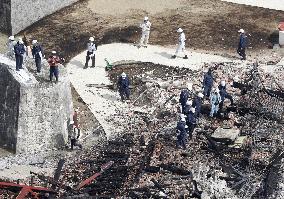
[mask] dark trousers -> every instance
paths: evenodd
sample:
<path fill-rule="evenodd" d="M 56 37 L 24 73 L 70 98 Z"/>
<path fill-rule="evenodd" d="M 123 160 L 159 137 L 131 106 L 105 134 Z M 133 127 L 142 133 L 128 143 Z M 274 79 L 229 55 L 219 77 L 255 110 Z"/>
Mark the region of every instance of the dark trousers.
<path fill-rule="evenodd" d="M 23 56 L 21 55 L 15 55 L 16 61 L 16 70 L 22 69 L 23 67 L 22 68 L 23 60 Z"/>
<path fill-rule="evenodd" d="M 123 89 L 119 89 L 119 93 L 122 101 L 126 100 L 125 99 L 125 98 L 128 99 L 129 99 L 130 93 L 130 92 L 129 88 L 121 88 Z"/>
<path fill-rule="evenodd" d="M 238 54 L 243 58 L 241 59 L 246 60 L 246 57 L 245 48 L 238 48 L 237 53 L 238 51 Z"/>
<path fill-rule="evenodd" d="M 56 77 L 56 81 L 58 81 L 58 75 L 59 73 L 58 66 L 53 66 L 51 67 L 50 68 L 50 81 L 52 81 L 53 75 Z"/>
<path fill-rule="evenodd" d="M 219 109 L 222 110 L 224 102 L 224 101 L 226 98 L 230 100 L 231 106 L 233 103 L 233 99 L 231 95 L 227 94 L 223 97 L 222 96 L 222 100 L 219 105 Z"/>
<path fill-rule="evenodd" d="M 192 134 L 196 126 L 196 124 L 190 123 L 187 124 L 188 128 L 188 135 L 189 139 L 192 139 Z"/>
<path fill-rule="evenodd" d="M 41 72 L 41 58 L 40 57 L 36 57 L 35 60 L 37 71 L 38 73 Z"/>
<path fill-rule="evenodd" d="M 182 146 L 184 150 L 185 148 L 186 150 L 186 135 L 182 134 L 179 134 L 177 137 L 177 147 Z"/>
<path fill-rule="evenodd" d="M 85 67 L 86 68 L 88 68 L 88 64 L 90 59 L 90 55 L 93 54 L 91 52 L 87 52 L 86 60 Z M 90 67 L 95 67 L 95 53 L 94 56 L 92 58 L 92 66 Z"/>
<path fill-rule="evenodd" d="M 78 143 L 76 139 L 71 139 L 71 149 L 72 151 L 74 146 L 79 146 L 77 147 L 82 148 L 82 145 Z"/>
<path fill-rule="evenodd" d="M 204 87 L 204 91 L 203 92 L 204 96 L 209 97 L 212 89 L 212 86 L 209 86 L 205 85 Z"/>

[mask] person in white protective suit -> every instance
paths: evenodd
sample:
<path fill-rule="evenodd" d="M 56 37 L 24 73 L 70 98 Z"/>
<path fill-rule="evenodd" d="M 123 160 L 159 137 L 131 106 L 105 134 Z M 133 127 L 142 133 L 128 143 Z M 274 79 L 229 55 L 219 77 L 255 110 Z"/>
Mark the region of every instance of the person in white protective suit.
<path fill-rule="evenodd" d="M 186 55 L 185 48 L 185 42 L 186 40 L 185 35 L 183 31 L 183 30 L 184 29 L 178 28 L 177 32 L 180 33 L 178 42 L 178 46 L 176 50 L 175 55 L 172 56 L 173 59 L 177 57 L 178 53 L 182 52 L 181 53 L 183 54 L 183 58 L 186 59 L 188 59 L 188 56 Z"/>
<path fill-rule="evenodd" d="M 140 48 L 141 46 L 146 47 L 147 47 L 148 42 L 150 33 L 151 25 L 150 21 L 149 21 L 148 17 L 144 17 L 144 21 L 141 25 L 140 23 L 140 27 L 142 30 L 142 35 L 140 41 L 140 45 L 137 47 Z"/>

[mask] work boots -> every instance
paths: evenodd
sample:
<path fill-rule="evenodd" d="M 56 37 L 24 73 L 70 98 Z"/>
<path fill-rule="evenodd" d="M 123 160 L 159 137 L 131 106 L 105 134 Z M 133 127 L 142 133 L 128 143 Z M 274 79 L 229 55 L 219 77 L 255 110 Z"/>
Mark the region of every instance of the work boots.
<path fill-rule="evenodd" d="M 182 58 L 184 59 L 188 59 L 188 56 L 186 55 Z"/>
<path fill-rule="evenodd" d="M 176 55 L 174 55 L 170 58 L 175 59 L 176 57 Z"/>

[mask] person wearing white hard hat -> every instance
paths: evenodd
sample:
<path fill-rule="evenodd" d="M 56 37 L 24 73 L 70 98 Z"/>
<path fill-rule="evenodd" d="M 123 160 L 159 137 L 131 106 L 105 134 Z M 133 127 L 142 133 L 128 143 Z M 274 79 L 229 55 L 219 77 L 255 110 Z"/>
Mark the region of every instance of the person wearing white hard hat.
<path fill-rule="evenodd" d="M 224 102 L 224 101 L 226 98 L 230 100 L 231 104 L 232 107 L 233 103 L 233 99 L 232 96 L 228 94 L 226 88 L 226 84 L 225 80 L 222 80 L 220 83 L 220 85 L 218 87 L 221 98 L 221 103 L 220 101 L 219 109 L 222 110 Z"/>
<path fill-rule="evenodd" d="M 237 51 L 238 54 L 242 57 L 241 60 L 246 60 L 246 49 L 248 41 L 247 42 L 247 37 L 244 30 L 242 29 L 241 28 L 238 32 L 240 33 L 239 43 Z"/>
<path fill-rule="evenodd" d="M 130 96 L 130 88 L 129 90 L 130 82 L 128 76 L 123 72 L 120 76 L 118 80 L 118 83 L 117 83 L 120 96 L 122 101 L 124 102 L 126 98 L 126 100 L 127 100 L 131 99 L 129 98 Z"/>
<path fill-rule="evenodd" d="M 80 134 L 79 129 L 74 125 L 74 121 L 70 121 L 68 128 L 68 135 L 70 139 L 71 143 L 71 150 L 73 150 L 74 146 L 78 146 L 81 150 L 82 149 L 82 145 L 78 143 L 78 138 L 79 140 Z"/>
<path fill-rule="evenodd" d="M 201 111 L 202 101 L 202 100 L 204 96 L 201 92 L 199 93 L 198 94 L 195 98 L 194 98 L 192 106 L 193 107 L 195 108 L 195 113 L 198 119 Z"/>
<path fill-rule="evenodd" d="M 61 60 L 59 56 L 58 56 L 56 51 L 52 51 L 52 55 L 48 58 L 48 62 L 50 66 L 50 82 L 52 82 L 53 76 L 54 75 L 56 79 L 56 83 L 58 82 L 59 74 L 59 68 L 58 70 L 59 65 L 61 62 Z"/>
<path fill-rule="evenodd" d="M 178 28 L 177 32 L 180 33 L 178 41 L 178 46 L 176 50 L 175 55 L 172 56 L 173 59 L 177 57 L 177 55 L 181 52 L 183 54 L 183 58 L 186 59 L 188 59 L 188 56 L 186 55 L 185 48 L 185 42 L 186 40 L 185 35 L 182 28 Z"/>
<path fill-rule="evenodd" d="M 7 55 L 10 57 L 14 57 L 15 53 L 14 52 L 14 47 L 16 44 L 16 42 L 14 36 L 10 36 L 8 39 L 7 46 Z"/>
<path fill-rule="evenodd" d="M 217 114 L 219 109 L 219 105 L 221 101 L 221 97 L 219 93 L 219 89 L 217 88 L 211 93 L 210 98 L 210 102 L 211 106 L 210 117 L 212 117 L 216 114 Z"/>
<path fill-rule="evenodd" d="M 32 43 L 32 53 L 33 57 L 35 60 L 37 71 L 37 73 L 40 73 L 41 71 L 41 64 L 43 57 L 43 50 L 41 46 L 38 42 L 37 40 L 33 40 Z"/>
<path fill-rule="evenodd" d="M 86 60 L 85 64 L 84 69 L 88 68 L 88 64 L 90 59 L 92 59 L 92 66 L 90 67 L 95 67 L 95 53 L 97 49 L 97 48 L 94 42 L 94 37 L 90 37 L 89 39 L 89 43 L 87 45 L 87 51 Z"/>
<path fill-rule="evenodd" d="M 21 69 L 23 69 L 23 63 L 24 57 L 26 50 L 25 45 L 24 47 L 24 43 L 22 39 L 23 38 L 18 38 L 18 42 L 17 43 L 14 47 L 15 56 L 16 60 L 16 70 L 19 71 Z"/>
<path fill-rule="evenodd" d="M 140 44 L 136 47 L 140 48 L 141 46 L 146 47 L 147 47 L 149 39 L 150 32 L 151 28 L 151 22 L 150 22 L 148 17 L 146 17 L 148 16 L 144 17 L 144 19 L 143 23 L 140 24 L 140 28 L 142 29 L 142 33 L 140 41 Z"/>
<path fill-rule="evenodd" d="M 186 88 L 187 89 L 184 89 L 181 91 L 179 101 L 181 105 L 181 112 L 185 114 L 185 111 L 186 103 L 192 94 L 192 85 L 193 87 L 192 83 L 187 83 Z"/>
<path fill-rule="evenodd" d="M 192 134 L 194 130 L 194 129 L 196 126 L 197 121 L 196 110 L 195 108 L 191 107 L 189 113 L 188 112 L 186 123 L 188 127 L 188 131 L 189 139 L 193 138 L 192 137 Z"/>
<path fill-rule="evenodd" d="M 181 117 L 179 123 L 178 121 L 176 129 L 177 137 L 177 144 L 176 142 L 177 148 L 182 147 L 184 149 L 186 149 L 186 136 L 187 138 L 186 134 L 187 130 L 186 129 L 186 119 L 183 117 Z"/>

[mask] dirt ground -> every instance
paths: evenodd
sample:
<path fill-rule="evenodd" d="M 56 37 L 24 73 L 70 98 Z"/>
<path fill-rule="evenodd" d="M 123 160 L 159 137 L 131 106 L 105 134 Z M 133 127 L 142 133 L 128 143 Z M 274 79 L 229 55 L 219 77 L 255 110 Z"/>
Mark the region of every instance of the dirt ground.
<path fill-rule="evenodd" d="M 247 30 L 249 41 L 249 52 L 262 52 L 272 46 L 270 42 L 274 39 L 270 36 L 276 29 L 278 22 L 284 19 L 284 12 L 223 2 L 216 0 L 193 0 L 173 1 L 156 0 L 155 3 L 148 0 L 142 4 L 138 2 L 134 3 L 127 0 L 120 1 L 119 5 L 113 0 L 104 1 L 100 0 L 81 0 L 73 5 L 63 9 L 39 21 L 20 33 L 25 33 L 30 41 L 32 39 L 37 39 L 42 42 L 47 52 L 55 49 L 64 53 L 67 61 L 84 49 L 89 36 L 94 36 L 97 44 L 102 44 L 114 42 L 137 42 L 140 36 L 139 24 L 145 15 L 149 16 L 152 25 L 152 29 L 150 39 L 150 44 L 167 45 L 175 45 L 177 38 L 176 28 L 182 27 L 187 35 L 187 47 L 197 50 L 207 50 L 222 53 L 235 54 L 235 49 L 238 42 L 238 35 L 237 30 L 241 28 Z"/>

